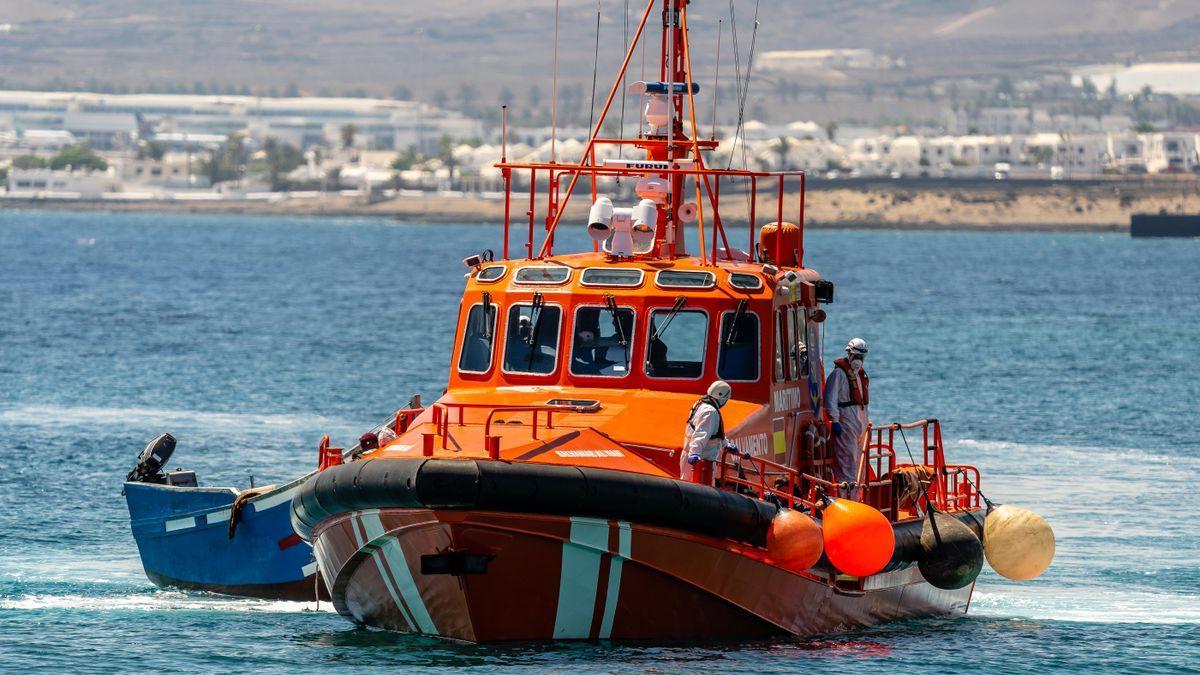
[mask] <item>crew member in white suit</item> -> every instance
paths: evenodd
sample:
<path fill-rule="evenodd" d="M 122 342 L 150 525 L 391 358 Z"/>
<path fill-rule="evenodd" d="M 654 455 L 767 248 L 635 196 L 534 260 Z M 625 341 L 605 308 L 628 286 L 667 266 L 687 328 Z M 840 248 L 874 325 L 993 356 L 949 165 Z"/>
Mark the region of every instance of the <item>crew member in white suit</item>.
<path fill-rule="evenodd" d="M 720 457 L 721 451 L 729 448 L 736 452 L 735 447 L 726 442 L 723 421 L 720 410 L 730 399 L 732 392 L 730 385 L 724 381 L 718 380 L 711 385 L 706 393 L 693 406 L 689 414 L 681 456 L 681 480 L 688 480 L 707 485 L 712 485 L 713 463 Z"/>
<path fill-rule="evenodd" d="M 861 453 L 861 437 L 868 424 L 869 378 L 862 364 L 868 350 L 866 341 L 861 338 L 854 338 L 845 346 L 846 357 L 837 359 L 826 381 L 825 388 L 824 405 L 828 418 L 832 424 L 831 439 L 834 451 L 834 475 L 837 482 L 852 482 L 857 480 Z"/>

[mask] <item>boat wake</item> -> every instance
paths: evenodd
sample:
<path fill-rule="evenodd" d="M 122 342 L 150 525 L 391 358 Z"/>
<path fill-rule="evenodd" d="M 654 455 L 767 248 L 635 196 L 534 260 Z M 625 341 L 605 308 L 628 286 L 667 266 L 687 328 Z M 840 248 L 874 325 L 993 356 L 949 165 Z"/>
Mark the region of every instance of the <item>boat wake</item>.
<path fill-rule="evenodd" d="M 983 617 L 1097 623 L 1200 624 L 1200 595 L 1162 592 L 1083 589 L 1049 588 L 1042 589 L 1023 588 L 1019 593 L 1004 593 L 977 589 L 970 607 L 970 615 Z"/>
<path fill-rule="evenodd" d="M 203 430 L 207 433 L 220 432 L 248 432 L 259 433 L 265 430 L 299 430 L 349 427 L 356 429 L 359 425 L 314 414 L 232 413 L 176 410 L 142 407 L 126 407 L 114 408 L 79 406 L 29 405 L 0 410 L 0 423 L 15 426 L 52 427 L 116 427 L 124 429 L 143 427 L 156 429 L 166 426 Z"/>
<path fill-rule="evenodd" d="M 138 593 L 122 595 L 40 594 L 27 594 L 12 598 L 0 599 L 0 610 L 17 610 L 24 611 L 57 610 L 89 612 L 143 612 L 178 611 L 245 612 L 279 613 L 290 614 L 319 611 L 324 612 L 335 612 L 330 603 L 321 603 L 319 607 L 313 602 L 279 601 L 218 597 L 175 591 L 155 591 L 148 593 Z"/>
<path fill-rule="evenodd" d="M 1109 447 L 1077 445 L 1026 443 L 1011 441 L 963 438 L 944 441 L 946 447 L 957 449 L 966 454 L 1009 460 L 1014 458 L 1037 462 L 1048 460 L 1085 460 L 1107 464 L 1127 464 L 1131 462 L 1154 464 L 1196 463 L 1192 456 L 1171 454 L 1144 448 Z"/>

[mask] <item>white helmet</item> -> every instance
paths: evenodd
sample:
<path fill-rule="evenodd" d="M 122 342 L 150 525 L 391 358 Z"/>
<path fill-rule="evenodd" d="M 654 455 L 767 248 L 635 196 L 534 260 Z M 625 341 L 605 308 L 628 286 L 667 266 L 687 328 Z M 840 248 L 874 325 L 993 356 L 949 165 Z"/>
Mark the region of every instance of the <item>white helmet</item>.
<path fill-rule="evenodd" d="M 722 407 L 730 400 L 732 393 L 731 385 L 721 380 L 717 380 L 711 384 L 707 391 L 707 395 L 713 399 L 716 403 L 718 408 Z"/>
<path fill-rule="evenodd" d="M 852 338 L 847 344 L 845 348 L 846 352 L 851 356 L 865 357 L 868 352 L 868 347 L 866 341 L 861 338 Z"/>

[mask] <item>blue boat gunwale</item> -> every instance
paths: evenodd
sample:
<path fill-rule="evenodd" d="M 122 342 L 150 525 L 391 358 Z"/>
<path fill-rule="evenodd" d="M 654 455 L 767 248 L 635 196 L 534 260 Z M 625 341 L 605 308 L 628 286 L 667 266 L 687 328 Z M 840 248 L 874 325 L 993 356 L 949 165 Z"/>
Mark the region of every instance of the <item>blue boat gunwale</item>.
<path fill-rule="evenodd" d="M 131 515 L 130 524 L 135 537 L 159 538 L 177 536 L 218 527 L 227 528 L 231 509 L 238 496 L 247 491 L 231 487 L 202 486 L 198 487 L 185 487 L 151 483 L 127 482 L 122 486 L 128 489 L 131 485 L 138 489 L 147 489 L 167 493 L 229 495 L 229 502 L 216 506 L 193 510 L 162 513 L 136 518 Z M 242 519 L 248 519 L 272 509 L 291 504 L 291 498 L 282 499 L 264 508 L 259 508 L 262 502 L 271 500 L 296 488 L 317 472 L 313 471 L 284 484 L 247 499 L 242 510 Z M 193 517 L 193 525 L 174 529 L 166 529 L 165 524 L 169 521 L 180 520 Z M 210 521 L 208 515 L 221 513 L 225 517 Z"/>

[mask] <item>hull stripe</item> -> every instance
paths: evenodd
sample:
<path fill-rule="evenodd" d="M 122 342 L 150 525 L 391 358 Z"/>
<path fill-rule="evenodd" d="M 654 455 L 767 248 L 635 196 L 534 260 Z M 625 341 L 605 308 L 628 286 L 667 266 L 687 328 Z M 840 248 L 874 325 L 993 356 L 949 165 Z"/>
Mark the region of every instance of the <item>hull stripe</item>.
<path fill-rule="evenodd" d="M 621 578 L 624 559 L 630 558 L 631 540 L 630 523 L 621 521 L 618 524 L 618 556 L 614 556 L 610 563 L 606 597 L 599 635 L 599 639 L 608 639 L 611 635 L 616 610 L 619 597 Z"/>
<path fill-rule="evenodd" d="M 286 502 L 289 504 L 297 488 L 292 488 L 279 493 L 249 502 L 254 505 L 254 509 L 256 513 L 268 510 Z"/>
<path fill-rule="evenodd" d="M 165 531 L 169 532 L 196 527 L 197 523 L 197 520 L 195 516 L 189 516 L 189 517 L 174 519 L 165 521 L 164 526 Z"/>
<path fill-rule="evenodd" d="M 206 524 L 213 524 L 219 522 L 227 522 L 231 515 L 231 509 L 224 509 L 206 514 Z"/>
<path fill-rule="evenodd" d="M 590 518 L 571 517 L 570 542 L 563 545 L 560 583 L 554 632 L 554 639 L 588 639 L 595 612 L 599 580 L 601 555 L 608 547 L 609 521 Z"/>
<path fill-rule="evenodd" d="M 393 576 L 393 580 L 409 611 L 414 622 L 413 624 L 420 632 L 431 635 L 437 635 L 438 631 L 424 603 L 404 553 L 395 536 L 386 539 L 380 546 L 379 553 L 384 559 Z M 369 542 L 383 535 L 385 531 L 381 523 L 378 512 L 365 512 L 361 519 Z"/>
<path fill-rule="evenodd" d="M 378 549 L 371 551 L 369 556 L 374 563 L 380 575 L 383 584 L 401 615 L 410 628 L 414 630 L 416 625 L 393 586 L 390 577 L 385 568 L 385 564 L 380 558 Z M 349 525 L 355 539 L 356 546 L 361 549 L 371 538 L 365 535 L 365 527 L 361 517 L 350 521 Z M 359 527 L 363 527 L 364 533 L 360 534 Z"/>

